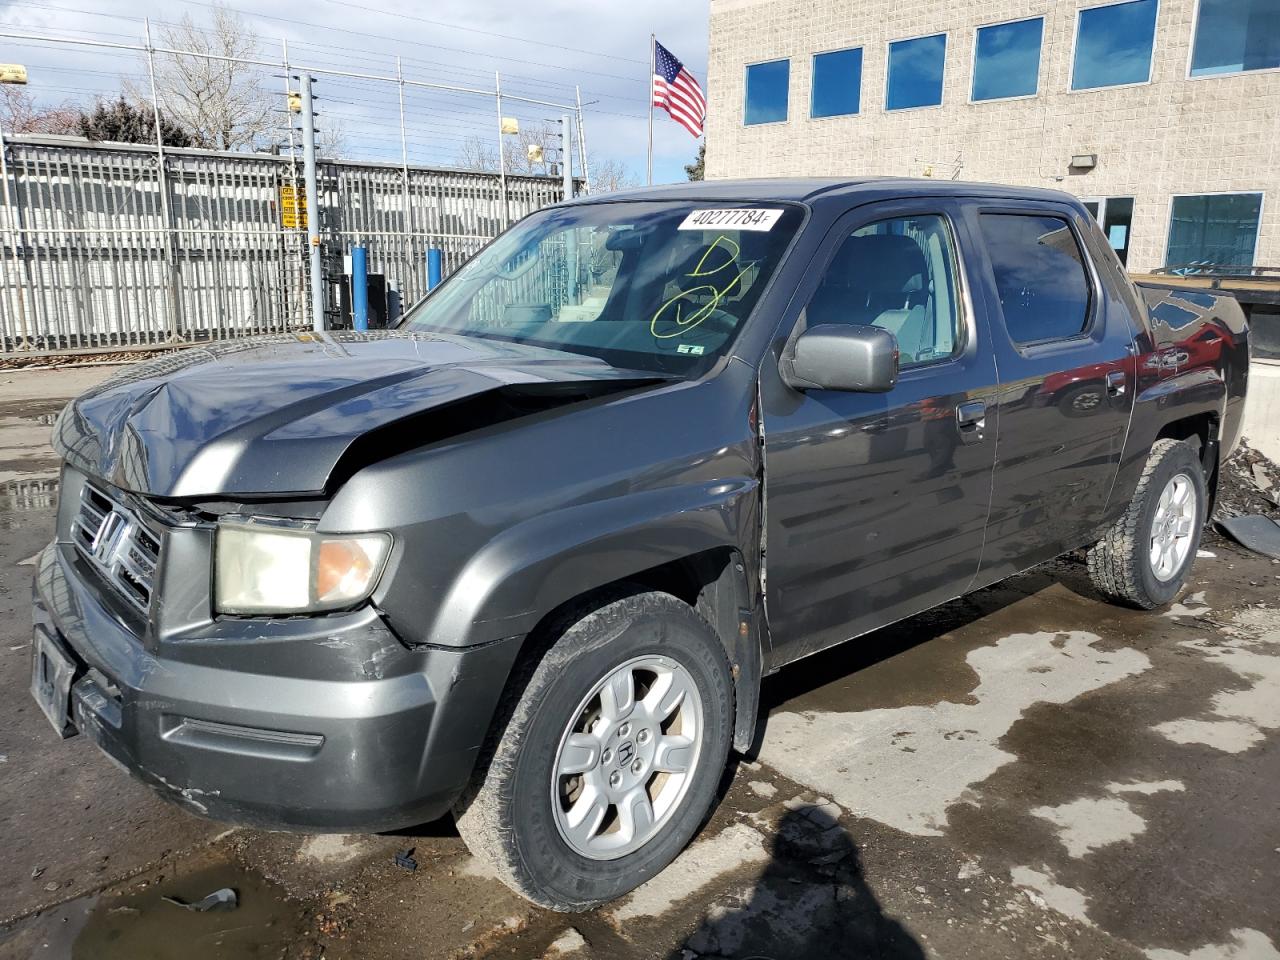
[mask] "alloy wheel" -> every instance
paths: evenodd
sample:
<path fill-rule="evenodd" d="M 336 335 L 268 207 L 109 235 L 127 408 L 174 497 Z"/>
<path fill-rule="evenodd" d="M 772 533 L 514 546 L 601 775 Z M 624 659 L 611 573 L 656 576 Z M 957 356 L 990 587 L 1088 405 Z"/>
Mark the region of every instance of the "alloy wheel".
<path fill-rule="evenodd" d="M 551 799 L 560 836 L 576 853 L 593 860 L 613 860 L 638 850 L 659 833 L 684 800 L 699 760 L 704 718 L 702 700 L 690 673 L 672 658 L 653 655 L 627 661 L 599 681 L 574 712 L 561 738 L 553 769 Z"/>

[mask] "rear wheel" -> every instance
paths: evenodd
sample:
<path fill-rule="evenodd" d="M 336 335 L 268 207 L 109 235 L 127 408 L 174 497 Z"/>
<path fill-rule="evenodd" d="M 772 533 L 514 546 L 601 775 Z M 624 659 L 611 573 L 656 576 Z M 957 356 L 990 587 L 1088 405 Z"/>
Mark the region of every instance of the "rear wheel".
<path fill-rule="evenodd" d="M 508 886 L 539 905 L 563 911 L 584 910 L 624 894 L 660 872 L 689 842 L 710 809 L 729 749 L 733 714 L 732 683 L 723 647 L 711 628 L 687 605 L 665 593 L 638 593 L 616 599 L 567 621 L 522 688 L 510 691 L 469 789 L 455 809 L 459 831 L 473 853 L 488 861 Z"/>
<path fill-rule="evenodd" d="M 1207 505 L 1204 473 L 1195 449 L 1188 442 L 1165 439 L 1155 443 L 1128 510 L 1089 553 L 1088 566 L 1093 584 L 1109 598 L 1148 610 L 1167 603 L 1179 592 L 1193 563 L 1202 532 Z"/>

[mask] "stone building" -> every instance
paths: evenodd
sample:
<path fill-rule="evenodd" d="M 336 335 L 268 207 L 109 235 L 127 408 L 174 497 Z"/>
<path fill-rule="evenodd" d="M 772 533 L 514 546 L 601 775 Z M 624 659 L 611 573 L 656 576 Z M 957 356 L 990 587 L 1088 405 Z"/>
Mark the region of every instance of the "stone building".
<path fill-rule="evenodd" d="M 1086 200 L 1131 271 L 1192 263 L 1280 266 L 1280 0 L 1139 0 L 1102 4 L 1043 0 L 710 0 L 709 97 L 706 168 L 708 177 L 906 175 L 1059 187 Z"/>

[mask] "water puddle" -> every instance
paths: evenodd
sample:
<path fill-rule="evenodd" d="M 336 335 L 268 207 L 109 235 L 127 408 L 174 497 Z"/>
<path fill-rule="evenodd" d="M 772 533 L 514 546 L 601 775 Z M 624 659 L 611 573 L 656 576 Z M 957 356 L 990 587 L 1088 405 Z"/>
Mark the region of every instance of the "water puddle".
<path fill-rule="evenodd" d="M 163 878 L 123 894 L 104 894 L 72 901 L 22 922 L 6 933 L 0 933 L 0 956 L 14 960 L 244 960 L 294 956 L 303 922 L 302 906 L 288 901 L 279 886 L 234 864 L 223 864 Z M 228 911 L 193 912 L 162 899 L 168 896 L 187 903 L 198 901 L 224 886 L 236 891 L 239 907 Z"/>
<path fill-rule="evenodd" d="M 65 399 L 46 400 L 28 399 L 0 402 L 0 420 L 15 419 L 32 421 L 51 426 L 67 402 Z"/>
<path fill-rule="evenodd" d="M 54 477 L 11 480 L 0 484 L 0 514 L 56 509 L 59 484 L 59 478 Z"/>

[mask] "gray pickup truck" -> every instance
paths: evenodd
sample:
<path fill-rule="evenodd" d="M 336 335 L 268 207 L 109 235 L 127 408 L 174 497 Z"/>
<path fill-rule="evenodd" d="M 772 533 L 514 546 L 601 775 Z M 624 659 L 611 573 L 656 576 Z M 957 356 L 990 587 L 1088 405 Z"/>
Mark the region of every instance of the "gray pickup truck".
<path fill-rule="evenodd" d="M 730 751 L 754 744 L 761 679 L 789 663 L 1082 547 L 1100 593 L 1148 609 L 1173 599 L 1192 565 L 1222 460 L 1238 441 L 1248 368 L 1247 324 L 1232 299 L 1133 286 L 1082 204 L 1063 193 L 972 184 L 888 180 L 711 182 L 581 200 L 534 213 L 501 235 L 386 332 L 278 336 L 193 349 L 127 370 L 68 405 L 53 430 L 64 467 L 55 539 L 38 559 L 32 692 L 61 735 L 80 731 L 158 792 L 210 818 L 318 832 L 398 829 L 454 812 L 461 835 L 518 893 L 555 910 L 588 909 L 656 876 L 690 840 L 711 810 Z"/>

